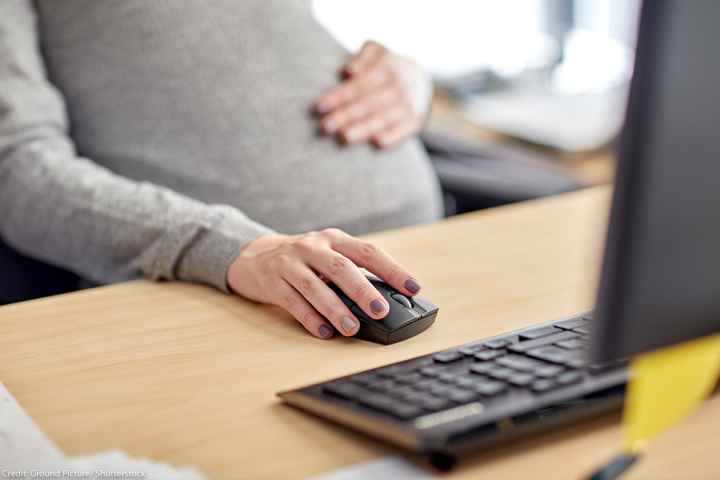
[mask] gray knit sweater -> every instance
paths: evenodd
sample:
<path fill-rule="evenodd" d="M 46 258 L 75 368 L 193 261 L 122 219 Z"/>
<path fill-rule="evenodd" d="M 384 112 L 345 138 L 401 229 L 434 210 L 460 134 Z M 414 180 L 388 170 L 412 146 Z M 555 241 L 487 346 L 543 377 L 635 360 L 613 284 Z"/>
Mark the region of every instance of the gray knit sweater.
<path fill-rule="evenodd" d="M 285 0 L 36 0 L 0 0 L 0 237 L 23 253 L 71 269 L 93 282 L 106 283 L 142 276 L 209 283 L 225 290 L 226 269 L 245 243 L 272 230 L 290 234 L 334 225 L 355 234 L 436 219 L 440 213 L 438 186 L 427 159 L 415 139 L 389 152 L 379 152 L 367 146 L 341 147 L 329 139 L 318 137 L 308 109 L 312 100 L 337 82 L 337 73 L 347 54 L 312 18 L 309 2 Z"/>

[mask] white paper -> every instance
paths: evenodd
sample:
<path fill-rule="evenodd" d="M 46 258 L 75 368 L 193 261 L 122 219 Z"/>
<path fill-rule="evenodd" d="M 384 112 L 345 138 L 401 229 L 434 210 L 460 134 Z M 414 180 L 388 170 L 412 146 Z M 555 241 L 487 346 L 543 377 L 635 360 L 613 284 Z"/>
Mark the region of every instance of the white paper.
<path fill-rule="evenodd" d="M 130 458 L 125 453 L 118 451 L 112 451 L 90 456 L 68 458 L 66 468 L 71 471 L 83 473 L 82 480 L 106 480 L 110 478 L 117 478 L 125 480 L 205 480 L 204 476 L 194 468 L 175 468 L 170 465 L 144 459 Z M 122 476 L 113 473 L 122 472 Z M 109 478 L 109 473 L 114 475 Z"/>
<path fill-rule="evenodd" d="M 62 453 L 37 426 L 15 400 L 1 382 L 0 384 L 0 469 L 10 471 L 38 470 L 45 471 L 53 471 L 63 466 L 65 459 Z"/>
<path fill-rule="evenodd" d="M 134 480 L 206 480 L 204 476 L 194 468 L 175 468 L 170 465 L 153 461 L 128 457 L 124 452 L 112 451 L 94 455 L 75 457 L 66 457 L 57 447 L 38 427 L 19 405 L 1 382 L 0 384 L 0 478 L 25 479 L 59 479 L 104 480 L 111 479 Z"/>
<path fill-rule="evenodd" d="M 433 480 L 435 477 L 402 457 L 396 456 L 389 456 L 376 460 L 362 463 L 336 470 L 312 477 L 308 480 L 377 480 L 381 479 L 404 480 Z"/>

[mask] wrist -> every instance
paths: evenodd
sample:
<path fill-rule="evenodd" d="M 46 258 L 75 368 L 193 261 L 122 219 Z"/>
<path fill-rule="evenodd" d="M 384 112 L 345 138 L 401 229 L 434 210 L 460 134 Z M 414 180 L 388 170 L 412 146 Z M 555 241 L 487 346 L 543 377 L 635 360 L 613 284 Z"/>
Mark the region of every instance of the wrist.
<path fill-rule="evenodd" d="M 249 272 L 251 260 L 260 255 L 277 247 L 289 238 L 290 236 L 272 233 L 259 236 L 243 245 L 235 258 L 230 264 L 227 270 L 226 277 L 226 281 L 230 291 L 239 293 L 236 286 L 242 277 L 253 274 Z"/>

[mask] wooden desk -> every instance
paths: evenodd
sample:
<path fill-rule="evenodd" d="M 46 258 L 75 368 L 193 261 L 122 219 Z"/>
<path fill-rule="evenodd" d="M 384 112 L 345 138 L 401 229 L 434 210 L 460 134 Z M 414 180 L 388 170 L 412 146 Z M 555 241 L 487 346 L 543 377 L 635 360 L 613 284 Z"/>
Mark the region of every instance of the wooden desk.
<path fill-rule="evenodd" d="M 278 391 L 399 360 L 590 308 L 608 202 L 608 189 L 601 188 L 462 216 L 435 225 L 373 235 L 372 239 L 393 253 L 422 280 L 425 294 L 441 306 L 439 319 L 429 331 L 405 342 L 387 347 L 350 340 L 319 341 L 307 335 L 283 313 L 198 286 L 136 282 L 0 308 L 0 379 L 42 428 L 69 454 L 91 453 L 113 448 L 178 464 L 194 464 L 213 478 L 283 479 L 301 478 L 397 451 L 282 405 L 273 396 Z M 450 478 L 509 479 L 574 479 L 613 456 L 621 442 L 616 417 L 609 417 L 470 457 Z M 628 479 L 718 479 L 720 456 L 715 455 L 720 431 L 720 399 L 714 399 L 691 420 L 653 445 L 647 457 Z"/>

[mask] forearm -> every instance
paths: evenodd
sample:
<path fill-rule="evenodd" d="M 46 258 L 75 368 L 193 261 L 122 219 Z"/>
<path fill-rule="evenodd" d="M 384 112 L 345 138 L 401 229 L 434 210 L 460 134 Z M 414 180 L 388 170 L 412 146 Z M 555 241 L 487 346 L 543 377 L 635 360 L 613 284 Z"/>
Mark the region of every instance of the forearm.
<path fill-rule="evenodd" d="M 71 144 L 60 139 L 41 137 L 26 141 L 0 154 L 0 203 L 5 211 L 0 221 L 0 233 L 9 244 L 23 253 L 68 268 L 91 280 L 102 283 L 118 281 L 142 275 L 155 279 L 173 279 L 207 283 L 226 290 L 226 269 L 245 243 L 270 231 L 249 219 L 233 207 L 206 205 L 156 185 L 134 182 L 116 175 L 86 159 L 75 157 Z"/>
<path fill-rule="evenodd" d="M 0 234 L 7 243 L 23 253 L 66 268 L 98 283 L 112 282 L 142 275 L 155 279 L 174 279 L 208 283 L 226 291 L 226 271 L 231 261 L 245 243 L 268 231 L 232 207 L 207 205 L 153 184 L 131 181 L 78 156 L 67 132 L 69 128 L 63 97 L 46 78 L 44 64 L 39 50 L 36 15 L 31 0 L 1 0 L 0 5 L 0 211 Z"/>

